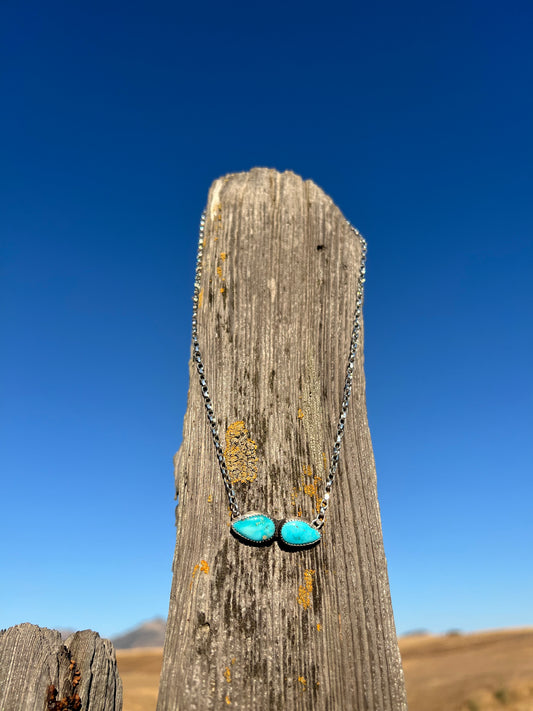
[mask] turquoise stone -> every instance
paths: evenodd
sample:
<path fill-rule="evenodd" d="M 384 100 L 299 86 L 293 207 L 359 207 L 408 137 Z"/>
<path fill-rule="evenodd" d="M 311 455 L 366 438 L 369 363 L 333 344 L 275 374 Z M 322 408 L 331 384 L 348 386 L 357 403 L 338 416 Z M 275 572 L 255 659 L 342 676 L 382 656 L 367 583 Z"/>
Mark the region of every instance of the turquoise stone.
<path fill-rule="evenodd" d="M 232 523 L 232 528 L 236 534 L 247 540 L 254 542 L 265 542 L 273 538 L 276 530 L 275 524 L 273 520 L 267 516 L 262 514 L 253 514 L 248 516 L 244 516 Z"/>
<path fill-rule="evenodd" d="M 320 532 L 315 528 L 303 520 L 289 520 L 283 524 L 280 535 L 283 542 L 292 546 L 302 546 L 314 544 L 320 540 L 321 536 Z"/>

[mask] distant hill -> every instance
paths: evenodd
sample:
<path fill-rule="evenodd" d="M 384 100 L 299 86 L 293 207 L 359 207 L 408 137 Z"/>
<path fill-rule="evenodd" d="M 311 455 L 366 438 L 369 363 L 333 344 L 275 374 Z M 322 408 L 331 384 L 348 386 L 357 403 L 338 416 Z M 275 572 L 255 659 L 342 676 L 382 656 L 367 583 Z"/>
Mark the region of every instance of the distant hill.
<path fill-rule="evenodd" d="M 166 621 L 162 618 L 155 618 L 141 624 L 133 629 L 123 634 L 111 639 L 116 649 L 129 649 L 141 647 L 162 647 L 164 644 L 164 640 L 166 625 Z"/>
<path fill-rule="evenodd" d="M 72 634 L 76 631 L 76 630 L 69 628 L 62 628 L 58 630 L 60 633 L 62 641 L 64 641 Z"/>

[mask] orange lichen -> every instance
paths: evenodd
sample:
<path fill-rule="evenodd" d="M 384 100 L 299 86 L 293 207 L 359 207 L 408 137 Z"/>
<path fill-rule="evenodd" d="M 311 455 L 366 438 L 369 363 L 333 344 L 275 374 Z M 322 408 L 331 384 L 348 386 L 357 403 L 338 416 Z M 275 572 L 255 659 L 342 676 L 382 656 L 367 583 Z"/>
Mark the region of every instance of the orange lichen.
<path fill-rule="evenodd" d="M 321 505 L 320 494 L 320 485 L 322 481 L 321 477 L 316 474 L 313 478 L 313 483 L 309 483 L 305 477 L 313 477 L 312 467 L 309 465 L 303 465 L 302 489 L 304 493 L 315 501 L 315 508 L 318 513 Z"/>
<path fill-rule="evenodd" d="M 306 477 L 312 477 L 312 467 L 309 465 L 303 465 L 303 474 L 302 485 L 304 493 L 312 498 L 314 498 L 316 494 L 316 490 L 314 484 L 310 484 L 306 482 Z"/>
<path fill-rule="evenodd" d="M 315 508 L 318 514 L 319 510 L 320 512 L 321 505 L 321 501 L 319 491 L 320 493 L 320 486 L 322 482 L 322 478 L 318 476 L 314 477 L 315 499 Z"/>
<path fill-rule="evenodd" d="M 225 672 L 224 670 L 224 675 L 227 683 L 231 683 L 231 671 L 229 667 L 226 667 Z"/>
<path fill-rule="evenodd" d="M 311 465 L 303 465 L 302 468 L 301 483 L 299 487 L 294 487 L 291 493 L 291 502 L 297 516 L 302 517 L 302 508 L 298 506 L 297 501 L 298 494 L 302 492 L 314 500 L 317 513 L 320 509 L 321 504 L 320 495 L 322 479 L 319 475 L 313 475 L 313 469 Z M 312 482 L 308 481 L 311 477 L 313 478 Z"/>
<path fill-rule="evenodd" d="M 200 563 L 199 563 L 195 565 L 193 570 L 192 577 L 190 585 L 191 590 L 192 586 L 195 576 L 198 571 L 202 572 L 207 575 L 209 574 L 209 567 L 208 563 L 204 560 L 201 560 Z"/>
<path fill-rule="evenodd" d="M 299 591 L 297 599 L 298 604 L 300 604 L 306 610 L 310 605 L 310 596 L 305 587 L 303 586 L 299 586 Z"/>
<path fill-rule="evenodd" d="M 227 253 L 223 252 L 220 254 L 220 258 L 223 262 L 224 261 L 227 259 Z"/>
<path fill-rule="evenodd" d="M 308 609 L 311 604 L 311 596 L 313 589 L 313 577 L 315 574 L 315 570 L 309 569 L 304 570 L 304 585 L 300 585 L 299 587 L 297 599 L 298 604 L 302 606 L 304 609 Z"/>
<path fill-rule="evenodd" d="M 317 631 L 321 632 L 322 627 L 320 623 L 317 623 L 316 627 Z"/>
<path fill-rule="evenodd" d="M 252 440 L 246 427 L 244 421 L 238 421 L 229 425 L 227 429 L 225 438 L 226 444 L 224 455 L 228 472 L 232 483 L 249 483 L 253 481 L 257 478 L 257 466 L 258 458 L 256 454 L 257 448 L 256 443 Z"/>
<path fill-rule="evenodd" d="M 81 672 L 78 667 L 76 662 L 73 658 L 71 661 L 69 668 L 73 673 L 72 684 L 74 688 L 79 685 L 79 684 L 81 680 Z"/>
<path fill-rule="evenodd" d="M 298 680 L 302 685 L 305 690 L 307 682 L 305 678 L 306 677 L 300 676 L 299 675 Z"/>
<path fill-rule="evenodd" d="M 303 419 L 304 415 L 303 409 L 299 408 L 298 409 L 297 415 L 298 419 Z"/>
<path fill-rule="evenodd" d="M 58 692 L 54 685 L 52 684 L 48 686 L 46 700 L 46 711 L 81 711 L 81 699 L 77 692 L 76 692 L 61 699 L 57 699 Z"/>
<path fill-rule="evenodd" d="M 218 276 L 222 283 L 220 287 L 219 288 L 220 294 L 224 294 L 226 290 L 225 282 L 226 282 L 225 278 L 223 275 L 222 267 L 220 263 L 219 263 L 216 268 L 217 277 Z M 225 260 L 227 256 L 226 253 L 221 253 L 220 258 L 221 262 Z"/>
<path fill-rule="evenodd" d="M 304 485 L 303 489 L 305 494 L 313 498 L 315 497 L 317 492 L 316 489 L 314 482 L 313 484 L 308 484 Z"/>
<path fill-rule="evenodd" d="M 228 695 L 226 695 L 225 700 L 226 704 L 229 705 L 231 704 L 231 701 Z"/>
<path fill-rule="evenodd" d="M 211 494 L 208 497 L 207 501 L 209 502 L 207 503 L 212 503 L 213 499 L 213 498 Z"/>
<path fill-rule="evenodd" d="M 293 508 L 294 506 L 295 512 L 297 509 L 297 503 L 296 501 L 299 491 L 298 487 L 294 487 L 291 493 L 291 501 Z"/>
<path fill-rule="evenodd" d="M 203 299 L 203 295 L 204 291 L 203 288 L 199 291 L 198 298 L 198 307 L 199 309 L 202 307 Z"/>
<path fill-rule="evenodd" d="M 47 689 L 46 704 L 46 711 L 81 711 L 81 699 L 75 688 L 80 684 L 81 678 L 81 673 L 74 658 L 70 658 L 69 671 L 72 672 L 72 681 L 73 693 L 58 700 L 58 691 L 53 684 L 49 685 Z"/>

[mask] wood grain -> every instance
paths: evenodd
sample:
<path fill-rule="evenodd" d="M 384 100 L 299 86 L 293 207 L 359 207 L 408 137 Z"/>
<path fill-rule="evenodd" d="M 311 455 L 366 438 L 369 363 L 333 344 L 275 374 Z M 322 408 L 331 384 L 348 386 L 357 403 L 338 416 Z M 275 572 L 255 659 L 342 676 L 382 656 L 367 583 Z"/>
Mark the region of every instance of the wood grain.
<path fill-rule="evenodd" d="M 177 537 L 158 711 L 224 709 L 351 710 L 406 709 L 403 675 L 393 619 L 377 497 L 375 468 L 367 419 L 361 338 L 341 460 L 322 540 L 316 548 L 288 553 L 275 544 L 261 548 L 244 545 L 231 536 L 228 503 L 217 466 L 196 373 L 190 366 L 190 390 L 182 443 L 176 459 Z M 309 521 L 315 516 L 336 431 L 349 348 L 361 247 L 336 205 L 316 185 L 289 172 L 255 169 L 216 180 L 209 191 L 198 337 L 223 445 L 226 432 L 244 437 L 235 457 L 244 474 L 236 485 L 242 512 L 256 509 L 278 519 L 298 515 Z M 254 456 L 257 476 L 249 476 Z"/>
<path fill-rule="evenodd" d="M 67 711 L 79 708 L 85 711 L 120 711 L 122 707 L 122 686 L 117 669 L 114 648 L 108 640 L 101 639 L 97 633 L 87 630 L 73 634 L 63 643 L 59 632 L 25 623 L 0 632 L 0 710 L 5 711 L 40 711 L 55 708 L 51 701 L 64 702 L 64 706 L 56 706 Z"/>

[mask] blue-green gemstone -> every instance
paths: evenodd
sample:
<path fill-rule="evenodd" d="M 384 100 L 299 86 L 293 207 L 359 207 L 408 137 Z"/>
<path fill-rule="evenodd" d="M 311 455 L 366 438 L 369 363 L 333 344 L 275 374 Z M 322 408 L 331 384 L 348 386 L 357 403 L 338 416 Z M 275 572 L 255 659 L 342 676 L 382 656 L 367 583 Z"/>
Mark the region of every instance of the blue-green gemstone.
<path fill-rule="evenodd" d="M 243 538 L 253 542 L 265 542 L 273 538 L 276 529 L 274 521 L 266 515 L 258 514 L 246 516 L 232 523 L 232 528 L 234 532 Z"/>
<path fill-rule="evenodd" d="M 282 541 L 288 545 L 295 546 L 302 546 L 314 544 L 320 540 L 321 536 L 320 532 L 315 528 L 303 520 L 290 520 L 283 524 L 280 534 Z"/>

